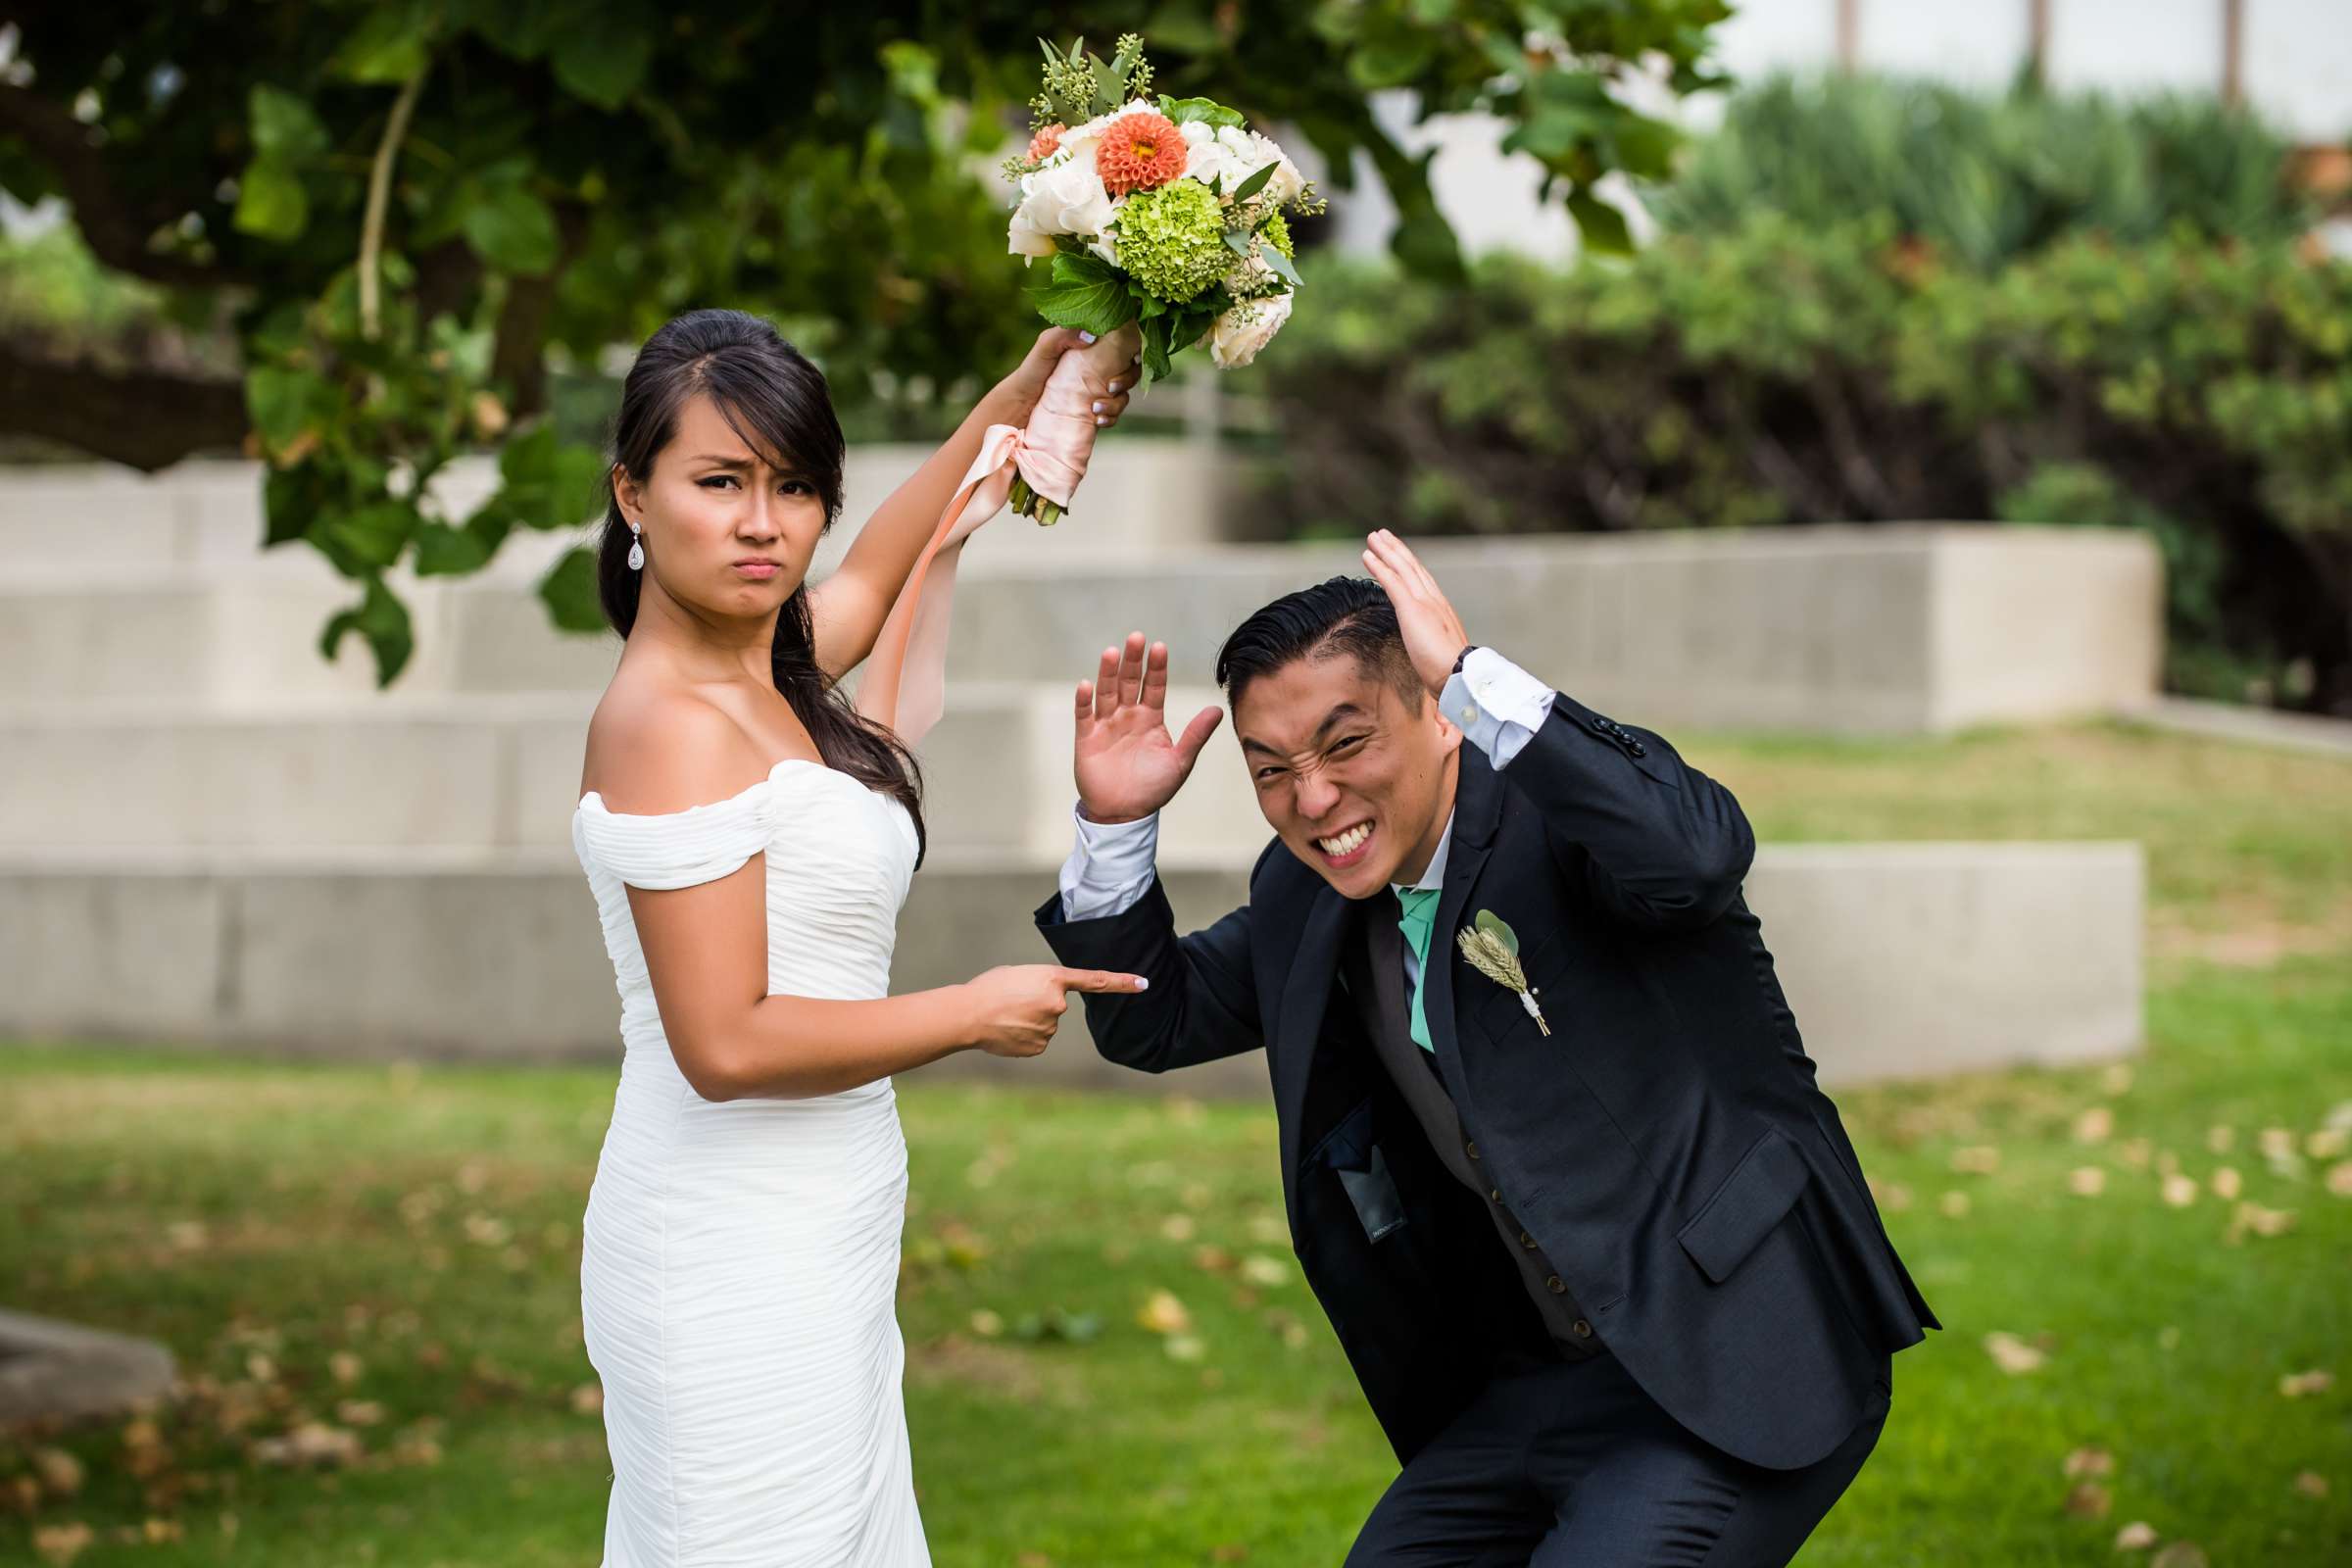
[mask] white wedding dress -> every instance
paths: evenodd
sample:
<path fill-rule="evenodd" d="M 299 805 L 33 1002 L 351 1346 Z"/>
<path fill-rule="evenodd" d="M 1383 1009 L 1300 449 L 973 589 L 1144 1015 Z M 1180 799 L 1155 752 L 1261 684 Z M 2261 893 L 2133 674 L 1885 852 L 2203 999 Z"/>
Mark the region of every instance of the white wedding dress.
<path fill-rule="evenodd" d="M 601 1377 L 612 1477 L 603 1568 L 925 1568 L 930 1558 L 914 1495 L 902 1392 L 904 1349 L 894 1311 L 906 1183 L 906 1149 L 889 1079 L 818 1099 L 706 1102 L 683 1079 L 665 1041 L 624 888 L 677 889 L 724 876 L 764 851 L 768 993 L 860 1001 L 887 995 L 897 921 L 918 852 L 913 822 L 900 803 L 821 764 L 790 758 L 736 797 L 659 816 L 611 812 L 593 791 L 578 803 L 571 837 L 596 898 L 621 1005 L 623 1064 L 584 1218 L 581 1293 L 587 1353 Z"/>

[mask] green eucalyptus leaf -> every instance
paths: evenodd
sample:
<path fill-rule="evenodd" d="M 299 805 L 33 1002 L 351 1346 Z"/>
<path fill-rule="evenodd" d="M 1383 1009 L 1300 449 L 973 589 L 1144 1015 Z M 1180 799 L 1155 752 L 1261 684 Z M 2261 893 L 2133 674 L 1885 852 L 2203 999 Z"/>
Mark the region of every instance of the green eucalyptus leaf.
<path fill-rule="evenodd" d="M 1490 910 L 1480 910 L 1474 922 L 1477 929 L 1492 936 L 1515 956 L 1520 953 L 1520 945 L 1515 933 L 1509 924 Z"/>
<path fill-rule="evenodd" d="M 1233 196 L 1236 201 L 1246 201 L 1262 189 L 1279 167 L 1278 163 L 1269 163 L 1250 173 L 1234 189 Z"/>

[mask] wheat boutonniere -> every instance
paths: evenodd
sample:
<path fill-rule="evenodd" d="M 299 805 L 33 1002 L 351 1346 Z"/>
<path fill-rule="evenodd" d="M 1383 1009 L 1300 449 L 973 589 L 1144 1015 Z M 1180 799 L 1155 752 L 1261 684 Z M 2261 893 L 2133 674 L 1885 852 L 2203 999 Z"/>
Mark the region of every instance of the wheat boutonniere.
<path fill-rule="evenodd" d="M 1457 943 L 1466 960 L 1483 975 L 1515 993 L 1545 1038 L 1550 1031 L 1518 957 L 1519 943 L 1511 927 L 1490 910 L 1480 910 L 1471 926 L 1457 933 Z"/>

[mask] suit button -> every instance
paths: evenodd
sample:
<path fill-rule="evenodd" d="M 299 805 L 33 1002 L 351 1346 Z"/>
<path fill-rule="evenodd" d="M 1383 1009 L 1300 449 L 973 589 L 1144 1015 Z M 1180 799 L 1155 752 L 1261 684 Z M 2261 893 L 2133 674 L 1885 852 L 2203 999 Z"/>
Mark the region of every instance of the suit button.
<path fill-rule="evenodd" d="M 1531 1234 L 1522 1230 L 1518 1238 L 1521 1246 L 1527 1250 L 1535 1250 L 1538 1244 Z"/>
<path fill-rule="evenodd" d="M 1502 1196 L 1498 1189 L 1491 1189 L 1490 1194 L 1491 1200 L 1498 1204 L 1502 1201 Z"/>
<path fill-rule="evenodd" d="M 1627 744 L 1631 755 L 1638 758 L 1645 755 L 1645 747 L 1638 741 L 1632 741 Z"/>
<path fill-rule="evenodd" d="M 1555 1295 L 1564 1295 L 1567 1289 L 1563 1280 L 1557 1274 L 1548 1277 L 1544 1282 L 1547 1290 Z"/>
<path fill-rule="evenodd" d="M 1580 1318 L 1571 1325 L 1572 1331 L 1578 1338 L 1589 1338 L 1592 1334 L 1592 1327 L 1588 1321 Z"/>
<path fill-rule="evenodd" d="M 1474 1140 L 1465 1141 L 1465 1152 L 1469 1159 L 1475 1161 L 1480 1158 L 1480 1152 Z"/>

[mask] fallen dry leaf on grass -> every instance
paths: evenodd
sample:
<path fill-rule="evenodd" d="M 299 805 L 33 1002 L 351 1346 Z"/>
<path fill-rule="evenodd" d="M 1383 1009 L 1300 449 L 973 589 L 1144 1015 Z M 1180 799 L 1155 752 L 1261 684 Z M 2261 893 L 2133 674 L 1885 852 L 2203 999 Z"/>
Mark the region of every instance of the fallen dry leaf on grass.
<path fill-rule="evenodd" d="M 2080 1447 L 2067 1454 L 2063 1467 L 2064 1474 L 2070 1477 L 2084 1475 L 2107 1475 L 2113 1472 L 2113 1456 L 2107 1450 L 2091 1447 Z"/>
<path fill-rule="evenodd" d="M 1162 1335 L 1175 1335 L 1185 1333 L 1191 1326 L 1190 1314 L 1179 1298 L 1169 1292 L 1162 1290 L 1152 1293 L 1137 1315 L 1137 1324 L 1151 1332 Z"/>
<path fill-rule="evenodd" d="M 1955 1190 L 1944 1193 L 1939 1201 L 1939 1209 L 1947 1218 L 1963 1218 L 1970 1212 L 1970 1200 L 1968 1194 Z"/>
<path fill-rule="evenodd" d="M 2304 1372 L 2284 1375 L 2278 1380 L 2278 1393 L 2282 1397 L 2295 1398 L 2323 1393 L 2331 1388 L 2334 1380 L 2331 1371 L 2313 1369 Z"/>
<path fill-rule="evenodd" d="M 2072 1489 L 2067 1495 L 2064 1506 L 2069 1515 L 2081 1518 L 2104 1518 L 2110 1510 L 2112 1499 L 2106 1488 L 2095 1482 L 2083 1481 Z"/>
<path fill-rule="evenodd" d="M 94 1542 L 95 1534 L 88 1525 L 78 1522 L 40 1527 L 34 1530 L 32 1540 L 35 1550 L 47 1564 L 68 1565 Z"/>
<path fill-rule="evenodd" d="M 2188 1542 L 2175 1542 L 2161 1548 L 2150 1560 L 2151 1568 L 2208 1568 L 2208 1559 L 2199 1547 Z"/>
<path fill-rule="evenodd" d="M 2209 1179 L 2209 1185 L 2216 1196 L 2226 1200 L 2233 1200 L 2239 1197 L 2242 1191 L 2242 1177 L 2233 1167 L 2224 1166 L 2216 1169 Z"/>
<path fill-rule="evenodd" d="M 1262 1288 L 1275 1288 L 1288 1284 L 1293 1277 L 1291 1269 L 1277 1259 L 1261 1254 L 1253 1254 L 1245 1258 L 1241 1265 L 1241 1276 L 1250 1284 Z"/>
<path fill-rule="evenodd" d="M 569 1407 L 575 1414 L 586 1415 L 600 1414 L 604 1407 L 604 1394 L 600 1382 L 592 1380 L 576 1386 L 568 1396 Z"/>
<path fill-rule="evenodd" d="M 2343 1198 L 2352 1198 L 2352 1160 L 2332 1165 L 2326 1178 L 2326 1189 L 2333 1196 Z"/>
<path fill-rule="evenodd" d="M 1206 1348 L 1204 1341 L 1196 1336 L 1185 1334 L 1175 1334 L 1167 1337 L 1163 1342 L 1165 1352 L 1173 1359 L 1185 1362 L 1197 1362 L 1204 1357 Z"/>
<path fill-rule="evenodd" d="M 2352 1133 L 2340 1128 L 2325 1128 L 2308 1134 L 2304 1142 L 2304 1152 L 2313 1160 L 2328 1160 L 2341 1157 L 2352 1145 Z"/>
<path fill-rule="evenodd" d="M 2103 1193 L 2106 1182 L 2106 1172 L 2103 1167 L 2091 1166 L 2077 1167 L 2070 1173 L 2069 1182 L 2070 1189 L 2076 1196 L 2094 1197 Z"/>
<path fill-rule="evenodd" d="M 1983 1342 L 1985 1350 L 2003 1372 L 2013 1376 L 2030 1373 L 2040 1367 L 2046 1359 L 2045 1353 L 2012 1334 L 1997 1331 L 1984 1335 Z"/>
<path fill-rule="evenodd" d="M 2094 1105 L 2081 1112 L 2074 1120 L 2072 1129 L 2074 1140 L 2083 1143 L 2104 1142 L 2113 1132 L 2114 1116 L 2111 1108 L 2103 1105 Z"/>
<path fill-rule="evenodd" d="M 2199 1193 L 2199 1187 L 2195 1180 L 2183 1174 L 2176 1172 L 2163 1178 L 2161 1194 L 2164 1202 L 2174 1207 L 2184 1207 L 2193 1204 Z"/>
<path fill-rule="evenodd" d="M 2248 1233 L 2267 1238 L 2281 1235 L 2291 1228 L 2294 1218 L 2294 1211 L 2271 1209 L 2249 1201 L 2237 1204 L 2225 1237 L 2226 1243 L 2236 1244 Z"/>
<path fill-rule="evenodd" d="M 2218 1154 L 2229 1152 L 2234 1143 L 2234 1129 L 2227 1125 L 2214 1125 L 2207 1130 L 2206 1143 L 2209 1152 Z"/>
<path fill-rule="evenodd" d="M 32 1466 L 41 1488 L 51 1495 L 61 1497 L 73 1495 L 80 1491 L 85 1478 L 82 1463 L 70 1452 L 54 1447 L 40 1447 L 31 1453 Z"/>
<path fill-rule="evenodd" d="M 357 1382 L 364 1375 L 365 1367 L 362 1358 L 355 1353 L 347 1350 L 340 1350 L 329 1355 L 329 1372 L 337 1383 L 348 1386 Z"/>
<path fill-rule="evenodd" d="M 999 1313 L 988 1309 L 979 1309 L 972 1313 L 969 1322 L 973 1332 L 983 1338 L 992 1339 L 1001 1337 L 1004 1331 L 1004 1321 Z"/>
<path fill-rule="evenodd" d="M 1998 1170 L 2000 1162 L 2000 1150 L 1993 1146 L 1967 1146 L 1954 1150 L 1950 1159 L 1950 1166 L 1956 1173 L 1989 1174 Z"/>
<path fill-rule="evenodd" d="M 2324 1498 L 2328 1494 L 2329 1487 L 2326 1477 L 2316 1472 L 2305 1470 L 2297 1474 L 2292 1484 L 2295 1491 L 2302 1494 L 2317 1498 Z"/>
<path fill-rule="evenodd" d="M 2119 1551 L 2144 1550 L 2155 1545 L 2160 1538 L 2152 1526 L 2144 1521 L 2134 1521 L 2125 1525 L 2118 1533 L 2115 1542 L 2115 1549 Z"/>
<path fill-rule="evenodd" d="M 356 1433 L 321 1422 L 309 1421 L 280 1436 L 262 1440 L 253 1445 L 252 1455 L 258 1463 L 275 1466 L 338 1467 L 356 1463 L 364 1454 L 364 1446 Z"/>
<path fill-rule="evenodd" d="M 348 1426 L 365 1427 L 381 1424 L 385 1414 L 384 1408 L 380 1402 L 372 1400 L 345 1400 L 337 1402 L 336 1411 L 337 1420 Z"/>
<path fill-rule="evenodd" d="M 1163 1240 L 1176 1244 L 1182 1244 L 1193 1240 L 1197 1231 L 1196 1221 L 1189 1214 L 1173 1213 L 1162 1219 L 1159 1230 Z"/>

